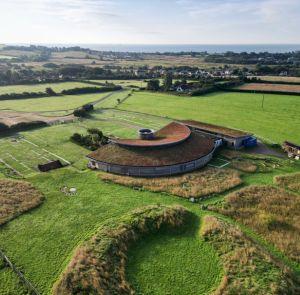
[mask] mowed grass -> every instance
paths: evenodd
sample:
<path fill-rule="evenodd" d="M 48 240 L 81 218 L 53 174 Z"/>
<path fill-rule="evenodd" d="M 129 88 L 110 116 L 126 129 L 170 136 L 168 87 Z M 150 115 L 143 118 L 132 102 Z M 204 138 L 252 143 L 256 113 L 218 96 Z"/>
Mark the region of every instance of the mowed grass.
<path fill-rule="evenodd" d="M 78 87 L 87 87 L 91 86 L 91 85 L 87 83 L 77 82 L 63 82 L 59 83 L 46 83 L 27 85 L 18 85 L 0 86 L 0 95 L 5 94 L 13 93 L 34 92 L 45 92 L 45 88 L 51 87 L 54 91 L 59 93 L 63 90 L 70 89 Z M 1 54 L 0 57 L 1 59 Z"/>
<path fill-rule="evenodd" d="M 122 111 L 97 109 L 89 118 L 76 121 L 72 123 L 51 126 L 28 131 L 24 131 L 9 137 L 0 138 L 0 158 L 24 176 L 29 176 L 38 172 L 37 165 L 45 163 L 51 160 L 55 160 L 60 159 L 64 165 L 69 162 L 75 167 L 79 169 L 85 169 L 87 164 L 86 156 L 90 151 L 70 141 L 70 137 L 76 132 L 82 134 L 86 134 L 88 128 L 99 128 L 106 135 L 113 136 L 133 138 L 137 137 L 137 130 L 141 127 L 146 126 L 155 129 L 159 129 L 170 121 L 163 119 L 157 119 L 151 115 L 146 116 Z"/>
<path fill-rule="evenodd" d="M 137 207 L 158 203 L 171 204 L 181 204 L 192 209 L 197 215 L 201 216 L 200 208 L 176 198 L 148 192 L 133 191 L 133 189 L 105 183 L 100 181 L 96 173 L 92 171 L 84 172 L 77 172 L 72 169 L 62 169 L 46 174 L 40 174 L 30 178 L 31 182 L 44 193 L 46 198 L 42 206 L 19 217 L 0 229 L 1 248 L 5 250 L 7 254 L 23 271 L 27 278 L 35 284 L 42 294 L 49 294 L 52 286 L 69 261 L 75 248 L 84 240 L 90 237 L 103 222 L 108 222 L 109 218 L 117 217 Z M 207 292 L 217 286 L 221 271 L 217 258 L 211 246 L 193 234 L 182 237 L 182 241 L 178 246 L 178 251 L 185 254 L 187 260 L 192 260 L 196 255 L 203 274 L 207 277 L 203 282 L 202 289 Z M 64 186 L 77 187 L 78 194 L 73 197 L 67 197 L 60 192 L 60 187 Z M 8 275 L 0 270 L 0 290 L 8 290 L 12 288 L 9 281 L 2 277 Z M 185 287 L 181 285 L 182 281 L 174 280 L 173 285 L 175 291 Z M 175 262 L 177 271 L 181 268 L 182 255 Z M 198 253 L 190 252 L 189 248 L 190 243 Z M 160 268 L 163 269 L 165 262 L 162 258 Z M 200 247 L 196 249 L 196 242 Z M 189 272 L 188 268 L 183 270 Z"/>
<path fill-rule="evenodd" d="M 150 294 L 154 295 L 167 294 L 187 295 L 192 294 L 210 294 L 214 288 L 209 290 L 206 286 L 214 286 L 221 280 L 221 273 L 217 276 L 206 275 L 207 268 L 201 266 L 209 264 L 212 269 L 220 266 L 219 260 L 215 253 L 208 249 L 199 239 L 199 229 L 200 219 L 195 215 L 182 230 L 170 232 L 162 230 L 157 234 L 144 237 L 142 240 L 129 250 L 128 254 L 127 273 L 127 278 L 134 288 L 137 294 L 142 295 Z"/>
<path fill-rule="evenodd" d="M 76 108 L 88 103 L 98 100 L 109 94 L 107 93 L 100 93 L 98 94 L 72 95 L 45 97 L 28 99 L 24 99 L 8 100 L 1 101 L 0 111 L 6 109 L 23 112 L 48 112 L 49 116 L 51 111 L 53 115 L 64 115 L 72 112 Z"/>
<path fill-rule="evenodd" d="M 103 80 L 90 80 L 90 82 L 103 83 L 107 83 L 105 82 L 112 83 L 118 85 L 120 85 L 124 87 L 134 86 L 139 87 L 146 87 L 148 83 L 143 80 L 109 80 L 105 80 L 101 79 Z"/>
<path fill-rule="evenodd" d="M 264 108 L 262 108 L 262 95 L 258 94 L 221 92 L 203 96 L 195 97 L 183 97 L 165 94 L 145 92 L 135 92 L 129 99 L 119 106 L 120 109 L 129 110 L 180 119 L 192 119 L 225 126 L 247 131 L 252 132 L 261 138 L 273 142 L 282 143 L 282 141 L 287 140 L 298 142 L 300 131 L 300 102 L 299 97 L 286 95 L 264 95 Z"/>

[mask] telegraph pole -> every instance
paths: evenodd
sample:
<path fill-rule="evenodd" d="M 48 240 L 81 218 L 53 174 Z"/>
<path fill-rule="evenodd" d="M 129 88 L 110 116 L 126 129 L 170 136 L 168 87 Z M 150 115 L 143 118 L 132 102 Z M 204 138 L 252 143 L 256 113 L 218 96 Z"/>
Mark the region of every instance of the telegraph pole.
<path fill-rule="evenodd" d="M 262 109 L 264 109 L 264 105 L 265 95 L 263 93 L 262 102 Z"/>

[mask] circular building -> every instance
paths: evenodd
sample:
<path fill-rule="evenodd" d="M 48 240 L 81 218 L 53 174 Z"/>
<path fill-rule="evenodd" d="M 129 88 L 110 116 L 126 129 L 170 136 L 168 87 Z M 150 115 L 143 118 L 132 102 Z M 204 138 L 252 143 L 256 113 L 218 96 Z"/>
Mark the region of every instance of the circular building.
<path fill-rule="evenodd" d="M 92 169 L 97 169 L 111 173 L 134 176 L 151 177 L 166 176 L 188 172 L 204 166 L 211 160 L 215 149 L 215 140 L 199 133 L 193 132 L 185 125 L 181 123 L 173 122 L 155 132 L 150 129 L 143 129 L 139 131 L 140 139 L 112 139 L 112 142 L 101 147 L 87 156 L 89 160 L 88 166 Z"/>

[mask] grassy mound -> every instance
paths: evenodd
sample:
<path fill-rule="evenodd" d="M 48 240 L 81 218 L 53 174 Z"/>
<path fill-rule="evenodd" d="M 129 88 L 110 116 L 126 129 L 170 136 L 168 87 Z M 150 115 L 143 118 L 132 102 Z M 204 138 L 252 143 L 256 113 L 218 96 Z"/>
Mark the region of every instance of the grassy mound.
<path fill-rule="evenodd" d="M 278 185 L 282 187 L 284 187 L 296 192 L 300 193 L 300 172 L 298 173 L 296 173 L 285 175 L 276 176 L 274 179 L 274 182 Z"/>
<path fill-rule="evenodd" d="M 213 294 L 259 294 L 263 295 L 268 294 L 299 294 L 299 283 L 289 269 L 281 265 L 271 258 L 271 256 L 243 234 L 238 228 L 223 221 L 213 216 L 205 216 L 201 230 L 201 234 L 214 246 L 219 253 L 224 265 L 225 271 L 225 275 L 219 287 Z"/>
<path fill-rule="evenodd" d="M 182 197 L 187 198 L 191 197 L 198 198 L 206 196 L 215 193 L 221 193 L 242 183 L 239 173 L 233 170 L 226 169 L 206 168 L 201 170 L 178 176 L 154 178 L 139 178 L 109 174 L 100 174 L 101 180 L 109 181 L 126 186 L 143 189 L 155 192 L 165 192 Z"/>
<path fill-rule="evenodd" d="M 6 179 L 0 179 L 0 225 L 5 223 L 23 213 L 37 206 L 42 203 L 43 197 L 39 191 L 34 188 L 31 184 L 23 181 L 19 181 Z"/>
<path fill-rule="evenodd" d="M 220 207 L 210 207 L 222 214 L 229 216 L 249 227 L 253 229 L 264 237 L 297 263 L 300 263 L 300 226 L 299 222 L 300 214 L 300 197 L 291 193 L 286 192 L 285 190 L 270 186 L 250 186 L 228 195 Z"/>
<path fill-rule="evenodd" d="M 54 287 L 52 294 L 132 294 L 133 290 L 126 280 L 125 273 L 126 254 L 128 247 L 132 243 L 144 235 L 156 232 L 162 227 L 168 226 L 172 228 L 183 225 L 189 212 L 184 208 L 180 206 L 157 206 L 144 207 L 124 216 L 118 220 L 108 223 L 101 227 L 97 233 L 92 237 L 93 238 L 77 249 L 75 255 L 60 279 Z"/>

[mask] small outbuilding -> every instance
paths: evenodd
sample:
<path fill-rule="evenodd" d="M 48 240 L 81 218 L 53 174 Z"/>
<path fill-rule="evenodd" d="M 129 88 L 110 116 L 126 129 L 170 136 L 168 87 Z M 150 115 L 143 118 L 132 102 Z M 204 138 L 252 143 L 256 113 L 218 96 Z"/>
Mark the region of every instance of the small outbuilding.
<path fill-rule="evenodd" d="M 42 172 L 47 172 L 51 170 L 58 169 L 63 167 L 62 162 L 61 164 L 60 160 L 54 160 L 56 161 L 52 161 L 44 164 L 40 164 L 38 165 L 38 169 Z"/>
<path fill-rule="evenodd" d="M 237 149 L 252 147 L 257 146 L 257 139 L 252 134 L 242 131 L 234 129 L 216 125 L 206 123 L 192 120 L 186 120 L 182 121 L 179 121 L 189 127 L 193 131 L 213 138 L 216 140 L 222 139 L 222 144 L 228 148 Z"/>

